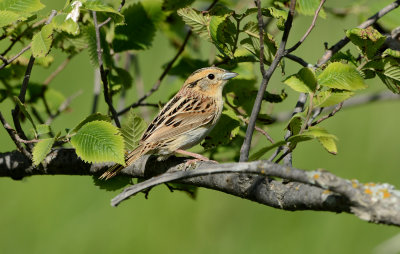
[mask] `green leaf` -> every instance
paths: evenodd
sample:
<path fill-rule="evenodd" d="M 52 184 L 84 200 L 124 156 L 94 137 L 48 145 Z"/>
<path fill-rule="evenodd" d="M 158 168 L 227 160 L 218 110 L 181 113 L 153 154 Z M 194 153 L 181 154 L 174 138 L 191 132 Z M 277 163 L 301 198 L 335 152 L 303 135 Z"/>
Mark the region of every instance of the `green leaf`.
<path fill-rule="evenodd" d="M 318 93 L 313 99 L 313 103 L 314 107 L 327 107 L 335 105 L 344 101 L 354 95 L 354 92 L 341 90 L 326 90 L 328 91 L 323 91 Z"/>
<path fill-rule="evenodd" d="M 229 18 L 233 13 L 233 11 L 225 7 L 225 8 L 218 4 L 217 9 L 218 10 L 214 10 L 209 23 L 208 30 L 209 28 L 209 33 L 211 37 L 212 41 L 219 51 L 225 56 L 232 55 L 231 51 L 228 46 L 233 49 L 235 43 L 234 38 L 237 32 L 236 27 L 233 23 Z"/>
<path fill-rule="evenodd" d="M 55 139 L 53 138 L 46 138 L 48 139 L 43 139 L 41 140 L 37 143 L 35 145 L 32 152 L 33 160 L 34 165 L 39 165 L 45 158 L 50 151 L 55 141 Z"/>
<path fill-rule="evenodd" d="M 398 50 L 396 50 L 389 48 L 387 49 L 383 52 L 382 57 L 389 56 L 391 56 L 395 58 L 400 58 L 400 51 Z"/>
<path fill-rule="evenodd" d="M 4 0 L 0 1 L 0 10 L 7 11 L 11 11 L 18 14 L 30 13 L 38 11 L 44 8 L 45 6 L 39 1 L 41 0 Z"/>
<path fill-rule="evenodd" d="M 346 31 L 346 35 L 351 41 L 354 44 L 369 58 L 367 59 L 372 59 L 375 55 L 377 51 L 382 45 L 385 41 L 386 37 L 382 35 L 376 30 L 372 27 L 371 26 L 365 29 L 357 28 L 351 29 Z"/>
<path fill-rule="evenodd" d="M 237 117 L 237 116 L 233 110 L 229 108 L 224 108 L 220 119 L 217 124 L 201 144 L 205 149 L 208 149 L 216 147 L 219 145 L 226 145 L 230 143 L 236 136 L 239 132 L 240 128 L 240 122 Z"/>
<path fill-rule="evenodd" d="M 53 62 L 54 61 L 54 57 L 50 55 L 45 55 L 47 56 L 41 57 L 36 58 L 35 63 L 36 64 L 41 66 L 45 68 L 49 67 Z"/>
<path fill-rule="evenodd" d="M 182 17 L 183 21 L 189 26 L 192 28 L 193 32 L 194 32 L 200 36 L 205 38 L 209 38 L 208 30 L 207 28 L 210 21 L 210 16 L 206 14 L 189 7 L 188 7 L 177 10 L 177 14 Z"/>
<path fill-rule="evenodd" d="M 289 76 L 288 78 L 283 81 L 283 82 L 294 90 L 298 92 L 305 93 L 310 93 L 315 92 L 315 91 L 317 87 L 317 80 L 314 72 L 311 68 L 305 67 L 304 66 L 297 74 Z"/>
<path fill-rule="evenodd" d="M 129 72 L 122 68 L 115 67 L 113 70 L 115 70 L 118 76 L 120 83 L 127 89 L 132 87 L 133 78 L 132 77 Z"/>
<path fill-rule="evenodd" d="M 50 24 L 42 27 L 41 31 L 37 33 L 33 36 L 31 47 L 32 53 L 35 58 L 39 57 L 43 57 L 47 55 L 50 50 L 53 38 L 53 26 Z"/>
<path fill-rule="evenodd" d="M 68 14 L 62 13 L 53 18 L 52 23 L 54 29 L 60 32 L 62 31 L 72 35 L 78 35 L 80 32 L 79 25 L 71 19 L 66 19 L 67 15 Z"/>
<path fill-rule="evenodd" d="M 8 96 L 8 93 L 6 89 L 0 89 L 0 103 L 4 101 Z"/>
<path fill-rule="evenodd" d="M 287 127 L 288 130 L 291 131 L 292 135 L 296 135 L 299 134 L 300 131 L 303 124 L 304 118 L 304 112 L 300 112 L 302 113 L 298 113 L 292 116 Z"/>
<path fill-rule="evenodd" d="M 118 175 L 116 176 L 111 178 L 106 181 L 99 179 L 99 177 L 97 176 L 92 176 L 93 181 L 95 185 L 99 187 L 100 189 L 108 191 L 115 191 L 120 189 L 128 185 L 132 185 L 132 179 L 130 178 Z"/>
<path fill-rule="evenodd" d="M 336 143 L 337 137 L 329 133 L 324 129 L 320 127 L 314 126 L 315 127 L 311 127 L 305 131 L 301 134 L 295 135 L 288 139 L 288 141 L 296 143 L 309 140 L 312 139 L 317 139 L 321 144 L 329 153 L 333 154 L 337 154 L 337 148 Z"/>
<path fill-rule="evenodd" d="M 267 9 L 269 13 L 273 18 L 277 19 L 276 24 L 279 30 L 284 30 L 284 25 L 286 21 L 288 14 L 288 12 L 287 11 L 278 9 L 273 7 L 272 7 L 267 8 Z"/>
<path fill-rule="evenodd" d="M 303 133 L 291 136 L 287 141 L 280 141 L 273 144 L 273 145 L 262 148 L 250 156 L 249 161 L 257 160 L 269 151 L 277 147 L 282 146 L 290 142 L 290 146 L 293 147 L 297 145 L 298 143 L 315 139 L 317 139 L 320 143 L 329 153 L 333 154 L 337 154 L 337 149 L 336 142 L 337 138 L 333 135 L 328 133 L 325 129 L 319 127 L 311 127 L 305 131 Z"/>
<path fill-rule="evenodd" d="M 89 26 L 85 26 L 82 30 L 83 30 L 84 37 L 88 45 L 89 55 L 91 62 L 95 67 L 99 65 L 98 60 L 97 46 L 96 33 L 93 25 L 87 25 Z M 101 46 L 103 50 L 103 54 L 102 54 L 105 65 L 110 67 L 113 66 L 113 61 L 111 57 L 110 50 L 110 49 L 106 40 L 104 32 L 103 33 L 101 29 L 100 34 L 100 38 Z"/>
<path fill-rule="evenodd" d="M 332 62 L 334 63 L 329 64 L 325 70 L 318 76 L 318 83 L 319 85 L 337 89 L 353 91 L 356 90 L 364 89 L 367 87 L 363 79 L 357 69 L 349 64 L 345 64 L 337 62 Z"/>
<path fill-rule="evenodd" d="M 50 126 L 46 124 L 40 124 L 36 126 L 37 128 L 37 130 L 36 131 L 38 136 L 41 135 L 49 133 L 51 130 Z"/>
<path fill-rule="evenodd" d="M 110 16 L 114 18 L 115 22 L 120 23 L 124 21 L 124 16 L 116 10 L 110 6 L 107 5 L 100 0 L 86 0 L 83 4 L 82 8 L 98 12 L 105 12 L 115 14 L 115 15 Z"/>
<path fill-rule="evenodd" d="M 23 104 L 17 96 L 14 96 L 14 100 L 18 105 L 21 111 L 28 120 L 29 120 L 33 127 L 35 131 L 35 133 L 37 129 L 35 124 L 25 105 L 26 104 Z"/>
<path fill-rule="evenodd" d="M 0 10 L 0 27 L 3 27 L 11 24 L 17 21 L 22 21 L 26 20 L 27 16 L 26 15 L 22 15 L 11 11 L 8 11 Z"/>
<path fill-rule="evenodd" d="M 162 6 L 162 10 L 165 11 L 174 11 L 192 4 L 195 0 L 163 0 Z"/>
<path fill-rule="evenodd" d="M 288 142 L 284 141 L 279 141 L 270 146 L 265 147 L 260 149 L 256 152 L 252 154 L 249 158 L 249 161 L 254 161 L 259 159 L 264 155 L 271 150 L 280 146 L 282 146 L 286 144 Z"/>
<path fill-rule="evenodd" d="M 398 60 L 395 59 L 391 57 L 387 57 L 385 58 L 377 61 L 373 61 L 369 62 L 365 65 L 363 70 L 364 72 L 367 70 L 371 70 L 375 71 L 378 76 L 387 87 L 394 93 L 400 93 L 400 66 Z"/>
<path fill-rule="evenodd" d="M 144 132 L 146 129 L 147 125 L 143 119 L 135 114 L 133 109 L 130 109 L 128 116 L 127 122 L 123 124 L 121 129 L 121 133 L 124 139 L 126 152 L 127 151 L 131 151 L 135 149 L 138 145 L 141 137 Z"/>
<path fill-rule="evenodd" d="M 319 6 L 320 2 L 320 0 L 298 0 L 296 3 L 296 11 L 301 14 L 310 16 L 314 16 L 315 14 L 315 12 Z M 326 18 L 326 14 L 323 8 L 322 7 L 319 13 L 319 16 L 323 18 Z"/>
<path fill-rule="evenodd" d="M 244 39 L 240 41 L 240 44 L 251 53 L 259 60 L 260 52 L 259 33 L 258 24 L 254 22 L 250 21 L 242 28 L 244 32 L 249 35 L 249 38 Z M 268 46 L 264 48 L 264 62 L 269 65 L 273 60 L 276 53 L 278 47 L 272 35 L 265 33 L 264 36 L 264 45 Z"/>
<path fill-rule="evenodd" d="M 111 118 L 109 116 L 101 114 L 102 113 L 96 113 L 92 114 L 87 117 L 82 121 L 75 127 L 69 133 L 69 134 L 73 134 L 77 132 L 81 127 L 87 123 L 94 121 L 102 121 L 111 122 Z"/>
<path fill-rule="evenodd" d="M 153 22 L 149 17 L 141 3 L 140 2 L 130 6 L 122 11 L 125 18 L 126 25 L 118 26 L 115 29 L 115 36 L 113 42 L 113 47 L 115 52 L 119 52 L 132 49 L 138 50 L 142 50 L 150 48 L 152 44 L 153 38 L 155 34 L 156 30 L 155 26 Z"/>
<path fill-rule="evenodd" d="M 124 151 L 124 141 L 117 127 L 113 126 L 111 123 L 104 121 L 92 121 L 82 126 L 78 131 L 71 139 L 71 144 L 76 150 L 76 154 L 84 161 L 92 163 L 107 162 L 111 161 L 125 166 Z"/>
<path fill-rule="evenodd" d="M 281 92 L 280 94 L 276 94 L 265 91 L 263 98 L 263 100 L 264 100 L 271 103 L 279 103 L 286 99 L 288 95 L 287 94 L 285 91 L 286 90 L 281 90 Z"/>

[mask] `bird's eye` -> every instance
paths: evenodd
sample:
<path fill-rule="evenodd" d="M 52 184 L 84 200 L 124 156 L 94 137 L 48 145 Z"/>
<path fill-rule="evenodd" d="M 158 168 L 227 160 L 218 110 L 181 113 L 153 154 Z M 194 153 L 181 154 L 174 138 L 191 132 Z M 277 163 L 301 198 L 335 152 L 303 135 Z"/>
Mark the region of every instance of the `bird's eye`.
<path fill-rule="evenodd" d="M 214 74 L 209 74 L 208 77 L 210 80 L 214 79 L 215 78 Z"/>

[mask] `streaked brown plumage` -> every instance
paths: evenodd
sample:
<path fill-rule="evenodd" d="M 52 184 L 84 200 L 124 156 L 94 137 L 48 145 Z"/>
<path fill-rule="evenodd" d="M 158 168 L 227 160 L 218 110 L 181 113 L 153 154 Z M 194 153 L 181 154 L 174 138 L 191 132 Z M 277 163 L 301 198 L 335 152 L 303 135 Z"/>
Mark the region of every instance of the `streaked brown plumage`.
<path fill-rule="evenodd" d="M 215 67 L 209 67 L 200 69 L 191 74 L 177 94 L 163 107 L 158 115 L 150 124 L 142 136 L 138 147 L 126 155 L 126 164 L 129 166 L 144 154 L 156 154 L 160 155 L 159 160 L 165 159 L 177 150 L 187 149 L 199 143 L 212 129 L 220 118 L 223 107 L 222 89 L 228 80 L 239 74 L 231 72 Z M 120 165 L 115 165 L 103 174 L 100 178 L 108 179 L 116 175 L 124 167 Z"/>

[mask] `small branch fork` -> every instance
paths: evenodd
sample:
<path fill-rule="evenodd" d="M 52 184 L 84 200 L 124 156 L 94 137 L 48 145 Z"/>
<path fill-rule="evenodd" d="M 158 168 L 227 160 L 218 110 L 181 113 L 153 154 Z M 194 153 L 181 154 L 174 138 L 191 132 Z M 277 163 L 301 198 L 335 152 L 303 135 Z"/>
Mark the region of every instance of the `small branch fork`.
<path fill-rule="evenodd" d="M 292 47 L 288 49 L 285 49 L 288 38 L 291 28 L 296 4 L 296 0 L 291 0 L 289 9 L 289 13 L 286 22 L 281 42 L 274 59 L 267 71 L 265 71 L 263 59 L 264 53 L 263 39 L 264 33 L 264 29 L 261 8 L 261 4 L 260 0 L 257 0 L 258 14 L 257 14 L 260 39 L 260 70 L 263 78 L 254 104 L 246 134 L 240 153 L 240 161 L 247 161 L 248 159 L 250 148 L 256 120 L 261 108 L 263 95 L 266 89 L 270 79 L 281 59 L 299 47 L 304 41 L 310 33 L 313 28 L 314 28 L 317 17 L 325 1 L 326 0 L 322 0 L 318 8 L 315 13 L 314 18 L 308 30 L 298 42 Z M 289 56 L 305 66 L 305 61 L 298 57 Z"/>

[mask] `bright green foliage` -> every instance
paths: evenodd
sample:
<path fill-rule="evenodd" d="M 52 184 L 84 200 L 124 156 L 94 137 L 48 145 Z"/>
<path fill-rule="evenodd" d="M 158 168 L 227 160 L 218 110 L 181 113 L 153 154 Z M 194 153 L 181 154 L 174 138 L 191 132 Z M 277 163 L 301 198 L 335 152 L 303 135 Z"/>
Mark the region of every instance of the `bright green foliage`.
<path fill-rule="evenodd" d="M 53 38 L 53 26 L 50 24 L 42 27 L 41 31 L 37 33 L 33 36 L 31 49 L 34 57 L 43 57 L 47 55 L 50 50 Z"/>
<path fill-rule="evenodd" d="M 50 131 L 51 133 L 51 129 L 49 125 L 45 124 L 40 124 L 36 126 L 36 131 L 38 136 L 49 133 Z"/>
<path fill-rule="evenodd" d="M 382 45 L 385 41 L 386 37 L 381 35 L 379 32 L 370 26 L 371 27 L 365 28 L 367 29 L 356 28 L 346 31 L 346 35 L 352 42 L 354 44 L 369 58 L 367 59 L 372 59 L 375 55 L 377 51 Z"/>
<path fill-rule="evenodd" d="M 395 58 L 400 58 L 400 51 L 398 50 L 396 50 L 388 48 L 389 49 L 387 49 L 383 52 L 382 57 L 389 56 L 391 56 Z"/>
<path fill-rule="evenodd" d="M 27 110 L 26 105 L 22 103 L 18 97 L 14 96 L 14 100 L 15 102 L 19 107 L 19 108 L 24 115 L 30 122 L 35 130 L 36 132 L 36 126 L 31 116 Z"/>
<path fill-rule="evenodd" d="M 0 27 L 6 26 L 11 24 L 17 21 L 23 21 L 30 17 L 36 12 L 45 7 L 39 0 L 2 0 L 0 3 Z"/>
<path fill-rule="evenodd" d="M 311 93 L 315 91 L 317 87 L 317 80 L 314 72 L 311 68 L 303 67 L 297 74 L 289 76 L 285 81 L 284 79 L 284 83 L 289 86 L 294 90 L 298 92 L 307 93 Z"/>
<path fill-rule="evenodd" d="M 333 135 L 328 133 L 325 129 L 318 127 L 311 127 L 300 134 L 294 135 L 289 137 L 287 141 L 283 141 L 277 142 L 270 146 L 262 148 L 250 156 L 249 160 L 257 160 L 261 158 L 265 154 L 269 151 L 275 148 L 289 143 L 292 150 L 298 143 L 315 139 L 319 141 L 322 146 L 331 154 L 337 154 L 337 149 L 336 142 L 337 138 Z"/>
<path fill-rule="evenodd" d="M 101 114 L 102 113 L 96 113 L 92 114 L 87 117 L 82 121 L 75 127 L 69 133 L 69 134 L 73 134 L 77 132 L 81 127 L 90 122 L 95 121 L 102 121 L 111 122 L 111 118 L 109 116 Z"/>
<path fill-rule="evenodd" d="M 94 66 L 98 66 L 98 59 L 97 48 L 96 33 L 93 25 L 89 25 L 85 27 L 83 32 L 85 37 L 86 43 L 87 41 L 89 51 L 89 55 L 91 62 Z M 113 65 L 113 61 L 111 57 L 110 50 L 106 41 L 104 32 L 100 31 L 100 40 L 103 51 L 103 55 L 102 53 L 104 64 L 107 66 L 111 66 Z"/>
<path fill-rule="evenodd" d="M 126 25 L 118 26 L 115 29 L 115 36 L 113 41 L 113 45 L 115 52 L 119 52 L 132 49 L 138 50 L 142 50 L 147 49 L 152 45 L 152 41 L 155 34 L 155 26 L 152 20 L 148 16 L 142 4 L 139 2 L 128 7 L 124 9 L 123 14 L 125 18 Z"/>
<path fill-rule="evenodd" d="M 217 9 L 213 9 L 215 14 L 211 17 L 209 24 L 209 28 L 208 26 L 210 36 L 214 44 L 221 53 L 226 56 L 230 55 L 231 49 L 230 51 L 229 46 L 234 44 L 234 37 L 237 33 L 236 28 L 232 21 L 229 19 L 233 12 L 233 11 L 225 7 L 219 5 Z"/>
<path fill-rule="evenodd" d="M 330 89 L 330 90 L 319 92 L 313 99 L 313 106 L 316 107 L 327 107 L 335 105 L 341 102 L 346 100 L 355 94 L 354 93 L 354 92 L 349 91 L 341 90 Z"/>
<path fill-rule="evenodd" d="M 52 23 L 54 29 L 58 31 L 62 31 L 72 35 L 78 35 L 80 32 L 79 25 L 71 19 L 66 19 L 67 15 L 68 14 L 62 13 L 53 18 Z"/>
<path fill-rule="evenodd" d="M 289 123 L 287 127 L 288 130 L 291 131 L 292 135 L 296 135 L 299 134 L 304 121 L 304 113 L 298 113 L 294 115 L 293 115 L 289 122 Z"/>
<path fill-rule="evenodd" d="M 199 11 L 193 9 L 193 8 L 188 7 L 186 8 L 182 8 L 177 11 L 178 15 L 182 17 L 183 21 L 192 28 L 193 32 L 197 33 L 199 35 L 204 38 L 205 37 L 209 38 L 208 30 L 207 28 L 210 21 L 210 17 L 208 15 L 204 14 Z"/>
<path fill-rule="evenodd" d="M 278 9 L 274 7 L 271 7 L 267 8 L 269 15 L 276 19 L 276 24 L 279 30 L 284 30 L 284 25 L 286 21 L 288 14 L 288 12 L 287 11 Z"/>
<path fill-rule="evenodd" d="M 193 0 L 163 0 L 162 6 L 162 10 L 167 11 L 174 11 L 187 6 L 193 3 L 195 1 Z"/>
<path fill-rule="evenodd" d="M 118 23 L 123 22 L 124 18 L 124 16 L 116 10 L 99 0 L 86 0 L 83 4 L 82 8 L 98 12 L 104 12 L 114 14 L 113 17 L 114 17 L 116 22 Z"/>
<path fill-rule="evenodd" d="M 45 158 L 50 151 L 55 141 L 55 139 L 53 138 L 46 138 L 48 139 L 43 139 L 41 140 L 37 143 L 35 145 L 32 152 L 33 157 L 33 161 L 34 165 L 39 165 Z"/>
<path fill-rule="evenodd" d="M 331 88 L 346 90 L 353 91 L 367 88 L 364 81 L 357 69 L 350 65 L 337 62 L 335 62 L 328 65 L 326 69 L 318 76 L 318 84 L 321 86 L 325 86 Z"/>
<path fill-rule="evenodd" d="M 243 32 L 247 34 L 248 38 L 241 40 L 240 44 L 251 53 L 258 59 L 260 55 L 260 46 L 259 39 L 260 41 L 258 24 L 254 22 L 250 21 L 243 28 Z M 264 45 L 267 47 L 264 47 L 264 59 L 265 63 L 269 65 L 272 62 L 277 50 L 277 45 L 272 35 L 268 34 L 264 34 Z"/>
<path fill-rule="evenodd" d="M 297 1 L 296 2 L 296 11 L 301 14 L 310 16 L 314 16 L 317 9 L 320 3 L 320 0 L 299 0 Z M 323 11 L 323 7 L 319 13 L 319 16 L 323 18 L 326 18 L 326 14 L 324 10 Z"/>
<path fill-rule="evenodd" d="M 143 119 L 135 114 L 133 109 L 130 109 L 127 121 L 123 124 L 121 129 L 121 133 L 124 139 L 125 145 L 125 150 L 127 151 L 131 151 L 135 149 L 138 145 L 141 137 L 145 130 L 147 125 Z"/>
<path fill-rule="evenodd" d="M 396 93 L 400 93 L 400 67 L 399 60 L 394 58 L 388 57 L 385 58 L 380 60 L 378 60 L 369 62 L 364 66 L 363 71 L 370 70 L 370 71 L 374 71 L 382 81 L 392 92 Z"/>
<path fill-rule="evenodd" d="M 77 155 L 84 161 L 92 163 L 105 162 L 115 162 L 122 165 L 125 165 L 124 152 L 124 141 L 117 127 L 113 126 L 111 123 L 104 121 L 92 121 L 82 126 L 71 139 L 71 144 L 76 150 Z"/>

